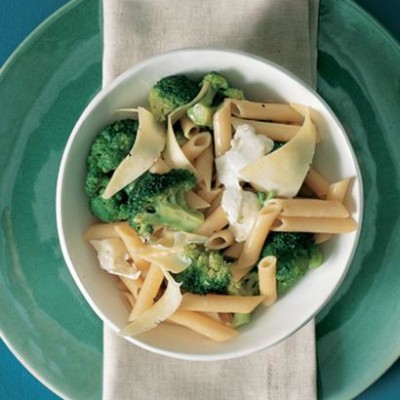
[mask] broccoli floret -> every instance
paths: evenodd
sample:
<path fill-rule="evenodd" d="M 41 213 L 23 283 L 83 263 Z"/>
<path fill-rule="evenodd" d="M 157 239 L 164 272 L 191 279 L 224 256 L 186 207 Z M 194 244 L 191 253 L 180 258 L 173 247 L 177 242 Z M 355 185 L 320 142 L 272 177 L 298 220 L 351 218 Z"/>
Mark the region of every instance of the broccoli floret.
<path fill-rule="evenodd" d="M 129 184 L 124 190 L 119 192 L 109 199 L 103 199 L 102 194 L 110 179 L 107 175 L 100 173 L 97 174 L 90 171 L 87 176 L 86 183 L 86 192 L 89 197 L 89 206 L 92 214 L 104 222 L 110 222 L 126 220 L 128 219 L 129 211 L 128 202 L 129 198 L 128 191 L 130 188 Z"/>
<path fill-rule="evenodd" d="M 228 81 L 221 75 L 215 72 L 210 72 L 203 77 L 201 84 L 202 86 L 207 88 L 205 95 L 200 101 L 187 110 L 187 115 L 196 125 L 208 127 L 212 129 L 213 124 L 212 122 L 214 113 L 225 97 L 237 98 L 238 99 L 243 99 L 244 95 L 242 91 L 238 89 L 230 87 Z"/>
<path fill-rule="evenodd" d="M 294 285 L 298 280 L 304 276 L 309 268 L 314 268 L 320 265 L 323 260 L 322 252 L 316 244 L 312 233 L 296 232 L 271 232 L 268 236 L 263 248 L 262 257 L 274 255 L 277 259 L 277 269 L 276 278 L 278 286 L 278 293 L 282 293 Z"/>
<path fill-rule="evenodd" d="M 223 256 L 217 251 L 213 250 L 209 250 L 200 245 L 194 244 L 185 245 L 184 252 L 184 256 L 190 260 L 190 266 L 183 271 L 175 275 L 176 281 L 182 283 L 182 289 L 195 294 L 205 294 L 209 293 L 222 294 L 227 294 L 227 288 L 232 279 L 231 270 L 231 264 L 225 260 Z"/>
<path fill-rule="evenodd" d="M 90 208 L 92 213 L 99 218 L 102 222 L 108 222 L 123 221 L 128 219 L 129 213 L 129 208 L 127 202 L 127 197 L 122 193 L 118 193 L 109 199 L 105 199 L 100 195 L 97 196 L 90 199 Z"/>
<path fill-rule="evenodd" d="M 177 108 L 188 103 L 195 98 L 199 90 L 197 83 L 183 75 L 171 75 L 163 78 L 154 85 L 149 91 L 148 100 L 151 111 L 156 118 L 158 120 L 162 122 L 166 120 L 168 115 Z"/>
<path fill-rule="evenodd" d="M 127 156 L 135 141 L 138 125 L 138 121 L 131 119 L 123 119 L 112 123 L 106 126 L 98 135 L 92 143 L 87 160 L 87 173 L 85 185 L 86 192 L 89 197 L 89 205 L 91 212 L 103 222 L 110 222 L 128 219 L 128 194 L 129 186 L 111 198 L 106 200 L 101 196 L 110 179 L 112 173 L 123 159 Z"/>
<path fill-rule="evenodd" d="M 106 126 L 95 139 L 91 147 L 87 160 L 88 170 L 93 173 L 98 170 L 104 173 L 108 173 L 116 169 L 119 164 L 127 155 L 131 149 L 135 141 L 139 121 L 131 119 L 123 119 L 112 123 Z"/>
<path fill-rule="evenodd" d="M 254 269 L 248 273 L 240 280 L 236 282 L 232 279 L 229 284 L 227 291 L 229 295 L 248 296 L 255 296 L 260 294 L 259 287 L 259 281 L 257 269 Z"/>
<path fill-rule="evenodd" d="M 195 230 L 202 224 L 204 217 L 202 213 L 189 207 L 186 202 L 184 195 L 196 186 L 197 182 L 193 173 L 183 169 L 174 169 L 164 174 L 155 174 L 147 172 L 138 178 L 130 192 L 130 213 L 129 222 L 141 236 L 147 236 L 153 232 L 155 226 L 160 225 L 164 225 L 177 230 L 190 232 Z"/>

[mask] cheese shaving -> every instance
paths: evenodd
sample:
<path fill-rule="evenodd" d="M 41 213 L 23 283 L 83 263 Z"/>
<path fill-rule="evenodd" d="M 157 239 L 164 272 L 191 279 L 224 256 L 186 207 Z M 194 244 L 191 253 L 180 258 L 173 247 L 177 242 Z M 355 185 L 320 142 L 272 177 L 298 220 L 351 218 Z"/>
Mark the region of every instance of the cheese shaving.
<path fill-rule="evenodd" d="M 315 150 L 316 138 L 316 130 L 310 118 L 309 112 L 307 112 L 304 122 L 301 128 L 298 132 L 292 139 L 279 149 L 251 163 L 239 171 L 240 177 L 245 181 L 250 183 L 258 190 L 263 190 L 267 191 L 276 190 L 278 195 L 290 198 L 296 196 L 303 182 L 312 162 Z"/>
<path fill-rule="evenodd" d="M 90 240 L 90 244 L 94 247 L 97 252 L 97 258 L 98 258 L 100 267 L 112 274 L 134 279 L 138 279 L 140 275 L 140 271 L 133 265 L 128 262 L 129 256 L 127 249 L 121 239 L 117 238 L 106 238 L 108 239 L 94 240 Z"/>
<path fill-rule="evenodd" d="M 141 107 L 138 108 L 139 121 L 139 125 L 135 142 L 128 156 L 122 161 L 114 172 L 103 194 L 104 199 L 108 199 L 129 184 L 135 180 L 150 168 L 159 156 L 164 148 L 166 141 L 166 136 L 164 128 L 155 118 L 152 113 Z"/>
<path fill-rule="evenodd" d="M 165 271 L 163 271 L 168 282 L 167 288 L 159 300 L 135 319 L 135 320 L 126 325 L 119 333 L 122 336 L 135 336 L 148 331 L 154 328 L 173 314 L 179 307 L 182 300 L 182 296 L 179 284 L 172 278 L 170 274 Z"/>

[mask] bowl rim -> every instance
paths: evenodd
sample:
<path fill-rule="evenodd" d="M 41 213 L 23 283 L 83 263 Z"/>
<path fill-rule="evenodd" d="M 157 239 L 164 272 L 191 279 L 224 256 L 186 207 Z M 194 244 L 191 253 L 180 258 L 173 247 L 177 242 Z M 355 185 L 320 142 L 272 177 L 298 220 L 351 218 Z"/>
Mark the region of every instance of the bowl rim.
<path fill-rule="evenodd" d="M 320 102 L 334 123 L 343 134 L 343 138 L 351 155 L 351 160 L 355 170 L 358 183 L 358 224 L 352 247 L 344 268 L 339 278 L 329 294 L 315 310 L 309 312 L 303 322 L 293 330 L 283 335 L 278 339 L 271 343 L 256 345 L 249 345 L 246 349 L 212 354 L 193 354 L 163 349 L 146 343 L 134 337 L 122 337 L 127 341 L 153 353 L 177 359 L 193 361 L 219 361 L 240 358 L 274 346 L 296 333 L 311 321 L 328 303 L 337 292 L 348 272 L 357 248 L 362 228 L 364 205 L 364 195 L 362 174 L 355 153 L 345 129 L 331 108 L 327 103 L 312 86 L 284 67 L 266 58 L 242 51 L 223 47 L 184 47 L 163 52 L 152 56 L 134 65 L 104 86 L 85 107 L 75 124 L 69 136 L 63 152 L 58 172 L 56 186 L 56 219 L 58 238 L 63 257 L 76 284 L 87 302 L 104 324 L 118 334 L 119 328 L 107 318 L 99 307 L 89 294 L 77 273 L 76 268 L 71 259 L 66 243 L 66 237 L 64 231 L 62 207 L 63 201 L 63 185 L 66 168 L 71 148 L 80 130 L 81 125 L 103 99 L 130 76 L 136 74 L 143 68 L 162 59 L 186 53 L 215 53 L 220 55 L 227 54 L 246 58 L 250 61 L 256 61 L 273 68 L 285 75 L 291 80 L 300 85 Z"/>

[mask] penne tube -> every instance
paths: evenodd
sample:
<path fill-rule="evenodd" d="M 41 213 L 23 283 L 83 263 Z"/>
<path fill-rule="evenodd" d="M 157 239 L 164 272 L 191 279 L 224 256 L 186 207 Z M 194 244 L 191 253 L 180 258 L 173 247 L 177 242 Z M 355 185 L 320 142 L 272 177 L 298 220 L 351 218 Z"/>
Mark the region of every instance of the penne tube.
<path fill-rule="evenodd" d="M 219 109 L 215 113 L 213 117 L 213 131 L 215 155 L 217 157 L 223 155 L 226 151 L 230 149 L 231 145 L 230 145 L 232 138 L 231 113 L 231 102 L 228 98 Z"/>
<path fill-rule="evenodd" d="M 327 199 L 330 200 L 335 200 L 340 202 L 343 203 L 346 196 L 346 195 L 350 181 L 350 180 L 351 179 L 348 178 L 332 183 L 329 187 L 327 194 Z"/>
<path fill-rule="evenodd" d="M 344 218 L 318 218 L 296 217 L 282 217 L 278 216 L 271 229 L 272 231 L 295 232 L 327 233 L 335 234 L 352 232 L 357 228 L 357 224 L 352 217 Z"/>
<path fill-rule="evenodd" d="M 127 250 L 135 265 L 142 273 L 146 274 L 149 268 L 150 263 L 138 255 L 145 248 L 145 244 L 142 241 L 139 236 L 134 229 L 127 224 L 119 224 L 113 227 L 115 231 L 122 240 L 126 246 Z"/>
<path fill-rule="evenodd" d="M 226 325 L 198 312 L 188 311 L 177 311 L 169 317 L 169 320 L 177 324 L 188 328 L 212 340 L 219 342 L 230 340 L 238 335 L 238 331 Z"/>
<path fill-rule="evenodd" d="M 335 200 L 343 203 L 346 195 L 350 179 L 347 178 L 340 181 L 332 183 L 329 187 L 327 195 L 327 200 Z M 332 235 L 327 233 L 315 233 L 314 237 L 317 244 L 323 243 L 329 240 Z"/>
<path fill-rule="evenodd" d="M 232 246 L 228 247 L 223 253 L 224 256 L 227 257 L 235 259 L 237 259 L 239 258 L 242 251 L 243 250 L 244 242 L 235 242 Z"/>
<path fill-rule="evenodd" d="M 276 265 L 277 259 L 273 256 L 263 257 L 258 263 L 257 268 L 258 268 L 259 286 L 261 295 L 265 296 L 263 303 L 264 305 L 269 306 L 276 302 L 277 298 L 276 275 Z"/>
<path fill-rule="evenodd" d="M 126 277 L 120 276 L 120 279 L 123 284 L 134 297 L 136 299 L 138 296 L 140 290 L 143 285 L 144 281 L 142 277 L 141 276 L 137 279 L 130 279 Z"/>
<path fill-rule="evenodd" d="M 213 233 L 220 230 L 225 227 L 228 223 L 227 215 L 220 205 L 213 213 L 206 218 L 204 223 L 194 232 L 200 235 L 209 236 Z"/>
<path fill-rule="evenodd" d="M 139 236 L 135 230 L 127 224 L 119 224 L 114 227 L 114 228 L 118 235 L 122 240 L 127 248 L 132 257 L 132 255 L 130 249 L 132 250 L 136 249 L 140 249 L 144 247 L 144 244 Z"/>
<path fill-rule="evenodd" d="M 196 192 L 201 197 L 206 201 L 210 203 L 212 203 L 215 198 L 221 193 L 222 189 L 223 188 L 213 188 L 209 190 L 206 189 L 206 188 L 202 188 Z M 200 187 L 202 186 L 200 183 Z"/>
<path fill-rule="evenodd" d="M 259 258 L 261 253 L 262 247 L 267 237 L 273 223 L 281 210 L 280 204 L 269 204 L 263 207 L 258 213 L 252 230 L 247 240 L 244 244 L 242 252 L 238 260 L 232 265 L 232 272 L 235 279 L 241 278 L 255 265 Z M 240 270 L 240 274 L 236 273 Z"/>
<path fill-rule="evenodd" d="M 180 125 L 184 135 L 186 139 L 191 139 L 192 137 L 200 132 L 200 127 L 192 122 L 187 116 L 185 116 L 180 119 Z"/>
<path fill-rule="evenodd" d="M 289 122 L 299 124 L 303 124 L 304 117 L 288 104 L 278 103 L 267 103 L 253 102 L 245 100 L 241 100 L 231 99 L 231 106 L 232 114 L 236 117 L 247 119 L 264 120 L 280 122 Z"/>
<path fill-rule="evenodd" d="M 240 119 L 240 118 L 232 117 L 232 124 L 235 130 L 236 130 L 238 126 L 245 124 L 252 126 L 255 130 L 257 134 L 261 134 L 266 136 L 272 140 L 282 142 L 286 142 L 293 138 L 295 134 L 300 130 L 300 126 L 277 123 L 273 123 L 261 121 Z"/>
<path fill-rule="evenodd" d="M 332 236 L 332 234 L 328 233 L 315 233 L 314 235 L 314 239 L 316 244 L 321 244 L 327 242 Z"/>
<path fill-rule="evenodd" d="M 304 217 L 317 218 L 321 217 L 328 218 L 346 218 L 349 216 L 349 212 L 343 204 L 337 201 L 331 200 L 310 199 L 297 198 L 293 199 L 275 199 L 269 200 L 268 204 L 278 204 L 281 208 L 280 216 L 285 217 Z"/>
<path fill-rule="evenodd" d="M 309 188 L 321 199 L 325 199 L 327 196 L 329 190 L 330 184 L 327 180 L 314 169 L 310 168 L 306 176 L 304 181 L 305 185 Z"/>
<path fill-rule="evenodd" d="M 189 207 L 194 209 L 199 210 L 205 209 L 210 207 L 210 203 L 206 202 L 204 199 L 194 192 L 190 191 L 185 193 L 185 200 Z"/>
<path fill-rule="evenodd" d="M 234 243 L 235 239 L 233 233 L 227 229 L 226 229 L 219 231 L 212 234 L 207 240 L 205 244 L 206 247 L 212 250 L 221 250 L 226 248 L 230 246 Z"/>
<path fill-rule="evenodd" d="M 200 155 L 206 148 L 210 147 L 211 143 L 211 134 L 208 132 L 200 132 L 189 139 L 181 148 L 183 153 L 189 161 L 192 161 Z"/>
<path fill-rule="evenodd" d="M 129 321 L 132 321 L 138 317 L 139 315 L 152 306 L 162 283 L 164 278 L 164 275 L 161 269 L 156 264 L 151 264 L 150 268 L 145 279 L 138 296 L 134 307 L 129 317 Z"/>
<path fill-rule="evenodd" d="M 204 188 L 209 191 L 211 190 L 212 179 L 213 175 L 214 168 L 213 164 L 214 160 L 214 156 L 212 146 L 208 146 L 193 162 L 194 168 L 197 170 L 198 174 L 201 178 L 201 183 Z"/>
<path fill-rule="evenodd" d="M 265 300 L 265 296 L 261 295 L 257 296 L 245 296 L 223 295 L 214 294 L 198 295 L 187 293 L 183 295 L 181 304 L 178 310 L 198 311 L 202 312 L 231 313 L 251 313 L 261 302 Z"/>
<path fill-rule="evenodd" d="M 118 233 L 113 229 L 118 226 L 128 225 L 124 222 L 118 222 L 116 223 L 97 223 L 89 227 L 85 232 L 82 238 L 87 241 L 94 240 L 99 240 L 109 238 L 115 238 L 119 237 Z"/>
<path fill-rule="evenodd" d="M 131 311 L 134 306 L 136 302 L 135 298 L 134 297 L 131 292 L 125 291 L 121 291 L 121 299 L 128 311 Z"/>
<path fill-rule="evenodd" d="M 221 190 L 218 194 L 212 201 L 209 208 L 206 210 L 205 215 L 207 217 L 213 213 L 217 208 L 221 206 L 221 203 L 223 194 L 223 190 Z"/>

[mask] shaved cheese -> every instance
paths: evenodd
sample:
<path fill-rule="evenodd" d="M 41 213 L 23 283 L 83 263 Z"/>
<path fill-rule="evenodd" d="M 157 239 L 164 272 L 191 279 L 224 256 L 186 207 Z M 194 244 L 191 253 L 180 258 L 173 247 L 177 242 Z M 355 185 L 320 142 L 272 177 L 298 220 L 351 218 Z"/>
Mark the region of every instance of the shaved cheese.
<path fill-rule="evenodd" d="M 170 248 L 159 245 L 147 245 L 142 248 L 136 253 L 139 257 L 151 263 L 154 263 L 166 270 L 174 273 L 178 273 L 186 269 L 190 264 L 190 260 L 183 256 L 181 250 L 177 250 L 174 248 Z"/>
<path fill-rule="evenodd" d="M 298 132 L 292 139 L 279 149 L 251 163 L 239 171 L 239 176 L 245 181 L 249 182 L 258 190 L 263 190 L 267 191 L 276 190 L 279 196 L 289 197 L 294 197 L 298 192 L 310 167 L 315 151 L 316 135 L 316 131 L 308 112 L 305 117 L 304 123 Z"/>
<path fill-rule="evenodd" d="M 171 113 L 168 117 L 168 121 L 167 140 L 165 148 L 163 155 L 165 161 L 170 168 L 181 168 L 186 169 L 193 173 L 199 181 L 201 177 L 196 169 L 192 164 L 187 158 L 183 152 L 177 141 L 176 136 L 174 132 L 173 125 L 177 121 L 185 115 L 188 108 L 195 104 L 203 98 L 205 94 L 208 90 L 208 83 L 203 85 L 200 91 L 196 97 L 190 102 L 178 108 Z"/>
<path fill-rule="evenodd" d="M 178 283 L 174 281 L 171 275 L 164 271 L 165 277 L 167 278 L 168 282 L 167 288 L 161 298 L 149 308 L 140 315 L 135 320 L 124 327 L 119 333 L 122 336 L 135 336 L 145 332 L 154 328 L 161 322 L 165 321 L 169 317 L 177 310 L 181 303 L 182 299 L 181 291 Z"/>
<path fill-rule="evenodd" d="M 101 268 L 112 274 L 118 275 L 133 279 L 137 279 L 140 274 L 139 270 L 128 262 L 129 256 L 126 247 L 120 238 L 108 238 L 107 239 L 97 240 L 90 240 L 90 244 L 94 247 L 97 252 L 97 256 Z"/>
<path fill-rule="evenodd" d="M 135 180 L 150 168 L 161 153 L 165 146 L 165 131 L 163 126 L 157 122 L 152 113 L 141 107 L 138 108 L 139 118 L 139 125 L 135 142 L 131 151 L 127 157 L 122 161 L 114 172 L 111 179 L 106 188 L 103 194 L 104 199 L 108 199 L 127 185 Z"/>
<path fill-rule="evenodd" d="M 163 153 L 163 157 L 165 161 L 170 168 L 180 168 L 188 170 L 194 174 L 199 181 L 201 178 L 198 172 L 192 164 L 188 159 L 182 150 L 176 138 L 174 131 L 172 121 L 170 116 L 168 119 L 168 124 L 167 139 L 165 149 Z"/>

